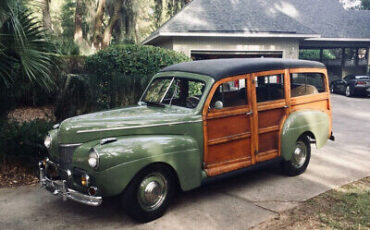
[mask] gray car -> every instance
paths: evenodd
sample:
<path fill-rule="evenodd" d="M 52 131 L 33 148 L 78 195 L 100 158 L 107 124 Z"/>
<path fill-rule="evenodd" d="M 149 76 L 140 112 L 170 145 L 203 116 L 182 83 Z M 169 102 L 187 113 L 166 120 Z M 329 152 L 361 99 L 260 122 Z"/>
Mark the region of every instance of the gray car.
<path fill-rule="evenodd" d="M 344 79 L 340 80 L 336 80 L 331 83 L 330 86 L 331 93 L 337 93 L 344 94 L 348 97 L 354 96 L 357 95 L 366 95 L 370 94 L 370 76 L 366 75 L 347 75 Z"/>

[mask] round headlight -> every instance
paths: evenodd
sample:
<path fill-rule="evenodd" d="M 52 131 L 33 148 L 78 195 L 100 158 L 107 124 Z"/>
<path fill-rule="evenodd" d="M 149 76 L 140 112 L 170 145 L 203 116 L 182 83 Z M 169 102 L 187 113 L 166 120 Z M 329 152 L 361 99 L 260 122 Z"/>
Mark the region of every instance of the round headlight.
<path fill-rule="evenodd" d="M 99 156 L 97 152 L 93 147 L 89 152 L 88 163 L 90 166 L 91 167 L 95 169 L 98 168 L 99 164 Z"/>
<path fill-rule="evenodd" d="M 45 137 L 44 141 L 44 145 L 48 150 L 51 146 L 52 138 L 49 134 Z"/>

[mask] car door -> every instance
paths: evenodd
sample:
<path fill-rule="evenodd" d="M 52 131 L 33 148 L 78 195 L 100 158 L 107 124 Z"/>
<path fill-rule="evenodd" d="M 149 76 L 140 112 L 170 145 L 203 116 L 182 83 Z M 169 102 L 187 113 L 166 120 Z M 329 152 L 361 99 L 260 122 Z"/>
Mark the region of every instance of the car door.
<path fill-rule="evenodd" d="M 256 123 L 256 130 L 253 132 L 257 134 L 255 150 L 255 158 L 257 163 L 272 159 L 278 157 L 280 153 L 280 133 L 281 125 L 286 117 L 288 106 L 288 101 L 285 96 L 288 93 L 284 83 L 289 80 L 284 70 L 279 70 L 275 71 L 271 71 L 252 74 L 253 82 L 252 88 L 255 95 L 254 97 L 256 109 L 254 107 L 254 120 Z M 299 91 L 302 86 L 298 84 L 294 88 Z"/>
<path fill-rule="evenodd" d="M 253 124 L 253 117 L 251 91 L 250 85 L 252 80 L 246 75 L 241 76 L 223 79 L 215 84 L 208 97 L 203 111 L 204 127 L 204 168 L 208 176 L 213 176 L 245 167 L 254 163 L 254 155 L 252 150 L 254 149 L 254 141 L 252 136 Z"/>

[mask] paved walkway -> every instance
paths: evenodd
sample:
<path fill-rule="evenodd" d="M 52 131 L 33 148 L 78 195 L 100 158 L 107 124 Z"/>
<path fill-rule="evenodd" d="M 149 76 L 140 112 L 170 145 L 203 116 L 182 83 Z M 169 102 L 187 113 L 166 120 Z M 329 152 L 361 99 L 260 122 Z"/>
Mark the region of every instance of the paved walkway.
<path fill-rule="evenodd" d="M 306 200 L 330 189 L 370 175 L 370 98 L 349 98 L 339 95 L 332 95 L 334 122 L 333 126 L 336 142 L 330 142 L 323 148 L 319 150 L 313 149 L 312 159 L 307 171 L 303 175 L 296 177 L 287 177 L 280 174 L 276 167 L 272 166 L 250 172 L 225 180 L 217 182 L 189 192 L 179 194 L 165 216 L 155 221 L 145 224 L 136 224 L 124 214 L 116 200 L 106 200 L 101 207 L 94 208 L 71 202 L 63 202 L 35 186 L 26 186 L 14 189 L 0 189 L 0 229 L 90 229 L 195 229 L 246 229 L 278 215 L 278 212 L 291 208 Z"/>

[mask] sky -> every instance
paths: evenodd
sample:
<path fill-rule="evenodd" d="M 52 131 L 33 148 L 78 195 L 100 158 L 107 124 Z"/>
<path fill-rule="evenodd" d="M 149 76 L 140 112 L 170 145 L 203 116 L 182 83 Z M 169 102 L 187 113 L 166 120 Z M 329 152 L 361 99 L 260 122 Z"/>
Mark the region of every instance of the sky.
<path fill-rule="evenodd" d="M 356 7 L 360 6 L 361 2 L 361 0 L 339 0 L 343 5 L 345 9 L 347 9 Z"/>

